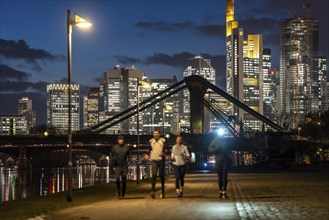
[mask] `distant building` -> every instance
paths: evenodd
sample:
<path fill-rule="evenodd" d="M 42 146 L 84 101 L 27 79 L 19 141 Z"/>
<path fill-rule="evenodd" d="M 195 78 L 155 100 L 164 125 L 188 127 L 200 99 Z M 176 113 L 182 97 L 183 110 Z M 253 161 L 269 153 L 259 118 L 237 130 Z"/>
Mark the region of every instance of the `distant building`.
<path fill-rule="evenodd" d="M 133 106 L 137 105 L 137 86 L 138 80 L 142 80 L 145 73 L 134 67 L 123 67 L 117 66 L 104 73 L 102 78 L 100 82 L 100 96 L 101 104 L 103 107 L 100 119 L 109 118 Z M 137 121 L 136 114 L 128 119 L 106 130 L 106 133 L 112 133 L 135 134 L 137 131 Z M 140 133 L 142 130 L 142 117 L 140 117 Z"/>
<path fill-rule="evenodd" d="M 95 125 L 99 123 L 99 105 L 100 89 L 98 88 L 90 88 L 90 89 L 87 96 L 83 97 L 83 126 L 84 128 L 88 128 Z"/>
<path fill-rule="evenodd" d="M 69 117 L 68 110 L 68 84 L 60 84 L 55 83 L 47 85 L 47 128 L 53 130 L 57 133 L 63 134 L 68 132 L 68 115 Z M 78 84 L 71 84 L 71 130 L 74 131 L 80 130 L 80 88 Z"/>
<path fill-rule="evenodd" d="M 315 56 L 314 58 L 313 67 L 314 75 L 318 77 L 319 84 L 318 85 L 319 108 L 319 111 L 323 112 L 324 111 L 328 110 L 328 108 L 325 103 L 326 103 L 329 97 L 326 97 L 326 93 L 328 88 L 327 85 L 327 61 L 326 57 L 322 56 Z"/>
<path fill-rule="evenodd" d="M 254 34 L 252 35 L 248 35 L 248 39 L 244 43 L 243 71 L 243 94 L 244 104 L 245 104 L 252 109 L 261 114 L 263 114 L 263 44 L 262 35 Z M 255 130 L 260 130 L 262 125 L 259 120 L 255 118 L 248 113 L 244 113 L 244 121 L 245 125 Z"/>
<path fill-rule="evenodd" d="M 179 94 L 177 94 L 151 107 L 142 112 L 143 118 L 143 134 L 151 134 L 155 129 L 161 132 L 166 133 L 178 133 L 179 107 Z M 166 89 L 176 83 L 178 82 L 175 76 L 174 78 L 170 79 L 149 79 L 149 87 L 143 88 L 143 92 L 142 95 L 143 99 L 149 98 L 158 93 Z"/>
<path fill-rule="evenodd" d="M 183 73 L 183 78 L 193 75 L 199 75 L 207 80 L 211 83 L 215 85 L 216 77 L 216 73 L 215 69 L 211 65 L 211 61 L 200 56 L 195 56 L 195 57 L 188 59 L 187 66 Z M 190 92 L 187 90 L 183 90 L 183 100 L 182 107 L 180 115 L 180 121 L 184 122 L 183 127 L 187 129 L 182 131 L 187 132 L 190 126 Z M 207 133 L 210 131 L 210 122 L 216 120 L 214 116 L 210 113 L 208 109 L 205 108 L 204 113 L 204 124 L 203 131 Z M 210 97 L 217 101 L 217 96 L 212 90 L 208 90 L 206 96 L 206 97 Z M 197 133 L 195 130 L 193 133 Z"/>
<path fill-rule="evenodd" d="M 0 115 L 0 135 L 23 135 L 28 134 L 28 127 L 26 118 L 22 115 Z"/>
<path fill-rule="evenodd" d="M 318 54 L 319 48 L 319 25 L 318 20 L 306 17 L 295 17 L 286 20 L 281 24 L 280 47 L 280 89 L 282 113 L 286 125 L 291 128 L 296 128 L 300 125 L 305 123 L 305 117 L 307 113 L 319 111 L 319 80 L 318 75 L 314 69 L 314 57 Z"/>
<path fill-rule="evenodd" d="M 263 112 L 264 116 L 265 116 L 272 120 L 276 120 L 276 111 L 277 113 L 276 104 L 276 98 L 275 100 L 276 94 L 276 70 L 272 69 L 271 54 L 271 49 L 265 48 L 263 48 Z"/>
<path fill-rule="evenodd" d="M 18 114 L 24 116 L 27 122 L 27 128 L 30 133 L 30 130 L 34 128 L 36 124 L 36 114 L 34 110 L 33 112 L 32 105 L 32 100 L 27 97 L 22 97 L 22 98 L 18 100 Z"/>

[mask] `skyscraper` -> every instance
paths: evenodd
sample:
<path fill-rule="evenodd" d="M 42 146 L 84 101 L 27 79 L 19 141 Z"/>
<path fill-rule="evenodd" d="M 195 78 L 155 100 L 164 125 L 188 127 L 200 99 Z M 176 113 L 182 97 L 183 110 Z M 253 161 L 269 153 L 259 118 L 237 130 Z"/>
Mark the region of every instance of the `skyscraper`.
<path fill-rule="evenodd" d="M 137 86 L 138 80 L 142 80 L 144 76 L 144 72 L 134 67 L 123 67 L 117 66 L 103 74 L 103 77 L 100 82 L 100 97 L 104 107 L 103 112 L 99 113 L 101 114 L 100 121 L 113 116 L 133 106 L 137 105 Z M 106 133 L 128 133 L 133 134 L 137 132 L 137 120 L 136 115 L 126 120 L 119 124 L 107 129 Z M 142 117 L 140 117 L 140 129 L 142 129 Z"/>
<path fill-rule="evenodd" d="M 318 76 L 313 70 L 313 64 L 314 56 L 318 53 L 319 41 L 319 25 L 317 20 L 306 17 L 296 17 L 288 19 L 281 24 L 280 47 L 280 89 L 282 113 L 286 123 L 291 128 L 295 128 L 304 123 L 306 114 L 310 112 L 317 112 L 319 109 L 319 87 Z"/>
<path fill-rule="evenodd" d="M 234 0 L 227 0 L 226 3 L 226 92 L 235 98 L 242 102 L 244 101 L 243 94 L 243 46 L 244 34 L 242 28 L 238 28 L 238 21 L 234 21 Z M 236 106 L 232 106 L 232 110 L 231 114 L 235 115 L 239 119 L 243 119 L 243 111 Z"/>
<path fill-rule="evenodd" d="M 263 112 L 264 116 L 265 116 L 272 120 L 275 120 L 276 118 L 275 116 L 277 111 L 275 102 L 276 92 L 276 70 L 272 68 L 271 57 L 271 49 L 267 48 L 263 48 Z"/>
<path fill-rule="evenodd" d="M 255 34 L 253 35 L 248 35 L 247 41 L 246 39 L 244 43 L 243 72 L 243 91 L 244 103 L 249 107 L 259 113 L 263 115 L 263 44 L 262 35 Z M 244 113 L 244 121 L 247 126 L 255 130 L 260 130 L 262 126 L 259 121 L 248 113 Z"/>
<path fill-rule="evenodd" d="M 322 112 L 328 110 L 328 107 L 326 107 L 326 103 L 329 97 L 326 97 L 327 83 L 327 61 L 326 57 L 322 56 L 315 56 L 314 59 L 313 65 L 313 69 L 314 73 L 313 74 L 318 76 L 318 80 L 319 82 L 318 86 L 319 90 L 318 89 L 319 103 L 319 110 Z"/>
<path fill-rule="evenodd" d="M 62 134 L 67 133 L 68 129 L 68 84 L 60 84 L 54 83 L 47 85 L 47 125 L 48 129 L 53 129 L 56 133 L 60 133 Z M 72 119 L 71 123 L 71 127 L 72 131 L 80 130 L 80 92 L 78 84 L 71 84 L 71 119 Z"/>
<path fill-rule="evenodd" d="M 32 105 L 32 100 L 27 97 L 22 97 L 22 98 L 18 100 L 18 114 L 24 116 L 27 122 L 27 127 L 28 131 L 29 131 L 35 127 L 36 123 L 36 114 L 34 110 L 33 112 Z"/>
<path fill-rule="evenodd" d="M 200 56 L 195 56 L 195 57 L 188 59 L 187 67 L 186 68 L 183 73 L 183 77 L 187 77 L 193 75 L 197 75 L 201 76 L 207 80 L 211 83 L 215 85 L 216 76 L 216 72 L 215 70 L 211 65 L 211 61 Z M 183 103 L 180 116 L 180 120 L 186 121 L 185 122 L 185 126 L 188 127 L 190 126 L 190 104 L 189 106 L 190 99 L 190 94 L 188 90 L 184 90 L 183 93 Z M 206 132 L 210 130 L 210 123 L 211 117 L 209 111 L 205 108 L 204 115 L 204 126 L 203 130 Z M 212 91 L 208 91 L 207 94 L 212 97 L 214 96 L 214 92 Z"/>
<path fill-rule="evenodd" d="M 0 115 L 0 135 L 23 135 L 28 134 L 27 120 L 26 120 L 25 116 L 21 115 Z"/>
<path fill-rule="evenodd" d="M 164 133 L 176 133 L 177 131 L 179 111 L 179 105 L 178 100 L 179 94 L 177 94 L 147 109 L 142 112 L 143 122 L 143 134 L 152 134 L 153 130 L 156 129 Z M 177 81 L 176 77 L 169 79 L 149 79 L 149 87 L 143 89 L 142 97 L 145 99 L 151 97 L 156 94 L 166 89 L 176 83 L 178 82 Z"/>
<path fill-rule="evenodd" d="M 83 98 L 83 126 L 84 128 L 88 128 L 97 124 L 98 124 L 99 120 L 99 99 L 100 89 L 98 88 L 90 88 L 88 95 Z"/>

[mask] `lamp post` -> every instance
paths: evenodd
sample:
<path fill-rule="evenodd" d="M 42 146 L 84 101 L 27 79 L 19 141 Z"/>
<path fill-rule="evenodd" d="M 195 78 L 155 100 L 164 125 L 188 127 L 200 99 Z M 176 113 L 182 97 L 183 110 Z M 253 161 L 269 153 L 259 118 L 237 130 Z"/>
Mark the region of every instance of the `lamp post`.
<path fill-rule="evenodd" d="M 137 173 L 136 183 L 139 184 L 140 182 L 140 135 L 139 130 L 140 125 L 139 121 L 140 105 L 140 88 L 142 87 L 146 87 L 149 85 L 143 81 L 147 78 L 145 77 L 146 78 L 142 78 L 141 82 L 139 78 L 137 78 L 137 118 L 137 126 L 136 124 L 137 130 L 137 170 L 136 175 Z M 144 86 L 143 84 L 144 82 Z"/>
<path fill-rule="evenodd" d="M 68 144 L 67 144 L 69 156 L 68 154 L 68 158 L 67 171 L 68 185 L 67 198 L 67 202 L 72 202 L 72 165 L 73 167 L 72 160 L 72 131 L 71 127 L 72 123 L 71 112 L 71 85 L 72 63 L 72 26 L 75 25 L 81 28 L 89 28 L 92 24 L 88 22 L 77 14 L 75 14 L 75 17 L 72 21 L 69 8 L 67 11 L 67 31 L 68 53 Z"/>

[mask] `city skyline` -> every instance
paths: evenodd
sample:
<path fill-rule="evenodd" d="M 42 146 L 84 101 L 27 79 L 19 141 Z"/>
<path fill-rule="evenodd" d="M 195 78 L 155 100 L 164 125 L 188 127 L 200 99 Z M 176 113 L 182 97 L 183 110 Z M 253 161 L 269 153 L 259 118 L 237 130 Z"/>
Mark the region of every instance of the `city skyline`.
<path fill-rule="evenodd" d="M 173 74 L 182 79 L 182 70 L 186 67 L 187 58 L 202 54 L 206 59 L 211 59 L 217 74 L 217 85 L 224 89 L 225 73 L 225 1 L 216 2 L 210 1 L 204 2 L 192 1 L 188 3 L 184 2 L 174 2 L 173 13 L 177 11 L 182 12 L 170 18 L 164 13 L 157 13 L 153 12 L 136 20 L 136 12 L 129 14 L 132 9 L 128 7 L 124 7 L 129 15 L 123 19 L 113 19 L 108 21 L 118 31 L 114 31 L 106 25 L 107 13 L 94 13 L 107 10 L 99 7 L 109 4 L 115 7 L 119 7 L 128 2 L 120 3 L 116 2 L 95 4 L 84 2 L 65 4 L 61 2 L 57 5 L 50 3 L 40 2 L 36 8 L 35 2 L 28 6 L 14 1 L 1 1 L 1 103 L 5 97 L 14 97 L 5 109 L 1 108 L 0 114 L 7 114 L 12 111 L 12 106 L 17 107 L 17 99 L 23 96 L 33 97 L 38 115 L 38 124 L 45 122 L 45 107 L 41 107 L 39 103 L 45 100 L 45 87 L 47 83 L 63 81 L 66 75 L 66 59 L 64 55 L 66 51 L 65 36 L 65 9 L 69 8 L 91 20 L 95 24 L 91 31 L 85 32 L 75 31 L 73 45 L 73 80 L 81 85 L 82 93 L 86 93 L 88 88 L 83 89 L 83 85 L 92 86 L 98 86 L 98 82 L 93 79 L 100 78 L 101 74 L 117 64 L 128 66 L 135 65 L 147 74 L 149 78 L 170 78 Z M 279 25 L 282 20 L 292 16 L 289 7 L 295 10 L 297 15 L 304 15 L 303 3 L 298 1 L 293 8 L 291 2 L 287 3 L 287 8 L 274 12 L 275 7 L 278 7 L 274 1 L 255 1 L 235 0 L 237 19 L 247 32 L 263 34 L 265 46 L 272 50 L 273 67 L 278 69 Z M 320 22 L 320 49 L 321 55 L 328 56 L 327 43 L 323 38 L 328 35 L 326 27 L 329 20 L 322 16 L 329 16 L 325 13 L 315 13 L 328 6 L 327 1 L 312 1 L 312 13 Z M 52 25 L 48 25 L 43 34 L 38 33 L 33 26 L 30 30 L 16 30 L 25 22 L 35 22 L 37 18 L 36 26 L 42 25 L 40 18 L 45 12 L 41 10 L 53 5 L 55 9 L 47 17 Z M 109 32 L 114 33 L 126 31 L 131 28 L 131 32 L 120 38 L 121 44 L 121 49 L 110 49 L 118 38 L 104 39 Z M 275 34 L 269 35 L 269 27 L 264 27 L 264 22 L 270 22 L 272 31 L 277 33 L 277 40 L 273 41 Z M 109 59 L 100 65 L 97 56 L 101 56 L 107 53 Z M 138 44 L 140 40 L 149 42 L 149 48 L 137 49 L 134 47 L 141 47 L 146 44 Z M 20 12 L 21 17 L 13 19 L 8 19 L 15 14 L 10 12 Z M 201 4 L 203 8 L 195 16 L 191 16 Z M 159 3 L 156 7 L 169 8 L 163 1 Z M 159 42 L 166 42 L 166 48 L 159 49 Z M 23 6 L 35 8 L 22 13 Z M 141 2 L 137 9 L 145 5 L 152 7 L 146 2 Z M 39 10 L 41 13 L 37 16 L 30 12 Z M 47 35 L 56 31 L 56 35 L 51 38 Z M 202 42 L 199 46 L 195 46 L 195 41 Z M 46 75 L 50 71 L 55 71 L 56 74 Z M 178 41 L 170 42 L 179 35 Z M 182 9 L 183 4 L 186 10 L 190 9 L 189 13 Z M 144 36 L 135 37 L 138 32 Z M 106 34 L 100 38 L 100 32 Z M 115 17 L 117 11 L 110 16 Z M 20 49 L 23 49 L 22 53 L 17 53 Z M 126 39 L 133 36 L 134 40 Z M 152 51 L 153 48 L 162 52 Z M 92 6 L 89 11 L 86 6 Z M 49 43 L 56 39 L 56 43 Z M 102 45 L 102 51 L 98 47 Z M 107 52 L 106 46 L 110 46 Z M 83 67 L 86 63 L 89 67 Z M 169 40 L 164 41 L 163 37 Z M 284 9 L 287 13 L 282 13 Z M 98 60 L 93 62 L 93 58 Z"/>

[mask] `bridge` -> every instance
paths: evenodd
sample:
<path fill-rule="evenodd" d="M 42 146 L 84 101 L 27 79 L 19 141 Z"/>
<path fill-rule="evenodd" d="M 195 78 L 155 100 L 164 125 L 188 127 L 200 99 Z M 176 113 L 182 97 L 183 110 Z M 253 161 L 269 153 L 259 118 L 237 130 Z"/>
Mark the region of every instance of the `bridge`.
<path fill-rule="evenodd" d="M 318 146 L 318 142 L 306 140 L 293 140 L 292 135 L 279 125 L 245 105 L 245 104 L 231 96 L 202 77 L 196 75 L 192 75 L 171 86 L 155 95 L 142 101 L 139 106 L 139 110 L 143 111 L 186 89 L 190 92 L 190 129 L 191 133 L 186 134 L 182 134 L 186 142 L 195 153 L 199 156 L 198 161 L 201 162 L 205 160 L 206 150 L 212 140 L 216 138 L 216 134 L 204 134 L 204 109 L 206 108 L 226 127 L 230 134 L 227 138 L 232 151 L 246 151 L 252 153 L 254 160 L 266 160 L 272 157 L 279 158 L 294 158 L 294 153 L 298 150 L 311 147 L 313 152 Z M 116 143 L 117 135 L 107 135 L 102 133 L 108 129 L 138 113 L 138 106 L 136 105 L 92 127 L 75 132 L 72 137 L 72 142 L 74 151 L 86 154 L 89 151 L 96 152 L 94 158 L 109 154 L 112 145 Z M 40 155 L 45 152 L 60 152 L 64 155 L 67 149 L 67 135 L 50 135 L 46 137 L 42 135 L 27 135 L 23 136 L 2 136 L 0 139 L 0 152 L 20 158 L 24 157 L 40 159 Z M 256 119 L 270 127 L 272 131 L 262 132 L 258 132 L 251 129 L 244 125 L 244 123 L 235 117 L 226 113 L 210 99 L 206 98 L 205 93 L 211 90 L 225 99 L 237 107 L 248 113 Z M 146 150 L 151 135 L 140 135 L 140 141 L 141 151 Z M 129 143 L 133 150 L 137 140 L 137 135 L 124 135 L 127 143 Z M 169 144 L 174 144 L 175 135 L 170 135 Z"/>

